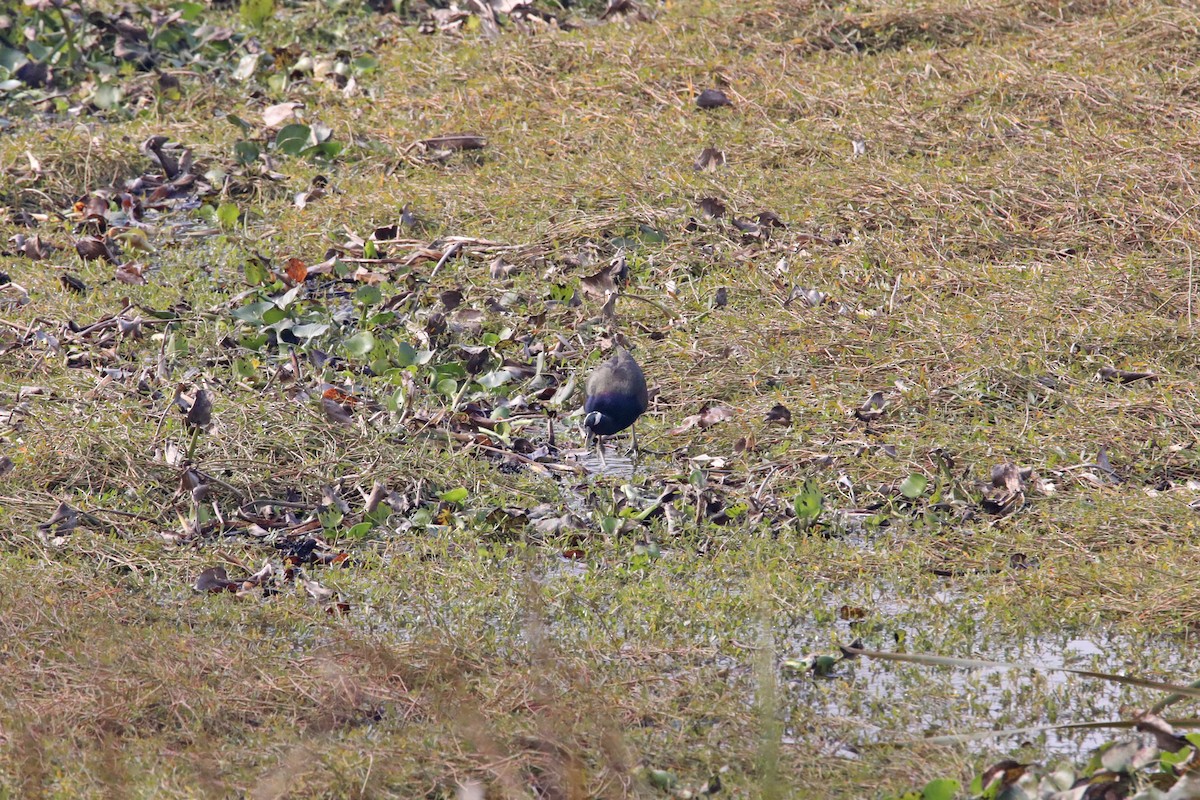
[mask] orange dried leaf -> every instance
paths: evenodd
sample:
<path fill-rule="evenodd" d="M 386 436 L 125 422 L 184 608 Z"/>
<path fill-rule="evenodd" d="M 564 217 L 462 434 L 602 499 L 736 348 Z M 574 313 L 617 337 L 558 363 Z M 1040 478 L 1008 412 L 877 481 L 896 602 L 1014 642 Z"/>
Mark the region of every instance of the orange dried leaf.
<path fill-rule="evenodd" d="M 303 283 L 306 279 L 308 272 L 307 265 L 301 259 L 293 257 L 287 260 L 285 269 L 287 277 L 295 284 Z"/>

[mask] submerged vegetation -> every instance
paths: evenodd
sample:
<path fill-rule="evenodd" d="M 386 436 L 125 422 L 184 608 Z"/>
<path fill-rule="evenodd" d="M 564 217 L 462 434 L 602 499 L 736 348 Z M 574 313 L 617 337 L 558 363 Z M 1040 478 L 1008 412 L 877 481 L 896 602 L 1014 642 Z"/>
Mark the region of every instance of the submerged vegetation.
<path fill-rule="evenodd" d="M 1154 2 L 790 3 L 517 3 L 99 2 L 33 0 L 0 10 L 0 567 L 1 571 L 0 797 L 252 797 L 1193 797 L 1193 642 L 1200 487 L 1194 315 L 1200 13 Z M 644 369 L 649 392 L 633 461 L 619 432 L 602 462 L 587 450 L 582 423 L 587 377 L 624 342 Z"/>

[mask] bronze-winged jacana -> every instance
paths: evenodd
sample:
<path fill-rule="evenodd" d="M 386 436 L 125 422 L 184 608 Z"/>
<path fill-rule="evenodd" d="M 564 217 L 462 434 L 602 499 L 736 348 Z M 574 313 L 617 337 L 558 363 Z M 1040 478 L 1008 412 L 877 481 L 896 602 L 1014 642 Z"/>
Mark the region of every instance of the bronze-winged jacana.
<path fill-rule="evenodd" d="M 596 437 L 598 450 L 603 463 L 603 436 L 610 436 L 633 426 L 639 416 L 647 410 L 648 404 L 647 386 L 642 369 L 624 347 L 617 347 L 615 355 L 594 369 L 587 382 L 584 425 L 589 434 Z M 636 428 L 633 434 L 633 446 L 636 451 Z"/>

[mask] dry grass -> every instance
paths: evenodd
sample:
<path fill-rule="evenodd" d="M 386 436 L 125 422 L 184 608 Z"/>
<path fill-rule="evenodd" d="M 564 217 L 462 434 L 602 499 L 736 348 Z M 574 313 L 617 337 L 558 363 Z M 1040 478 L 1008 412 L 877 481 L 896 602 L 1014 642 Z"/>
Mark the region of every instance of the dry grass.
<path fill-rule="evenodd" d="M 218 108 L 256 121 L 267 103 L 297 98 L 351 147 L 332 167 L 279 158 L 280 180 L 236 178 L 227 197 L 252 215 L 245 229 L 220 238 L 157 237 L 148 286 L 124 286 L 66 249 L 47 263 L 4 257 L 0 265 L 33 301 L 4 311 L 0 344 L 0 453 L 16 465 L 0 482 L 4 586 L 0 588 L 0 792 L 15 797 L 452 797 L 460 783 L 481 780 L 493 797 L 660 796 L 640 767 L 668 769 L 693 790 L 720 770 L 730 796 L 875 797 L 942 775 L 964 776 L 1019 744 L 969 750 L 868 747 L 913 733 L 1105 716 L 1146 693 L 1103 697 L 1093 687 L 1024 685 L 1001 711 L 935 671 L 868 672 L 852 665 L 840 681 L 794 680 L 768 666 L 855 638 L 839 607 L 865 608 L 870 643 L 957 655 L 1057 657 L 1051 640 L 1122 635 L 1104 666 L 1187 681 L 1174 654 L 1200 620 L 1196 586 L 1196 371 L 1197 127 L 1197 10 L 1154 2 L 789 4 L 766 0 L 723 5 L 698 1 L 660 10 L 652 23 L 624 19 L 567 33 L 507 33 L 497 41 L 418 36 L 384 25 L 366 98 L 306 85 L 256 98 L 220 84 L 190 84 L 179 107 L 124 121 L 45 124 L 0 143 L 0 203 L 47 213 L 148 168 L 135 143 L 161 132 L 192 147 L 203 169 L 228 164 L 239 130 L 212 117 Z M 367 376 L 307 367 L 295 386 L 265 357 L 250 378 L 234 373 L 238 327 L 229 314 L 246 251 L 319 262 L 328 244 L 394 221 L 407 202 L 427 219 L 418 239 L 458 234 L 502 243 L 518 274 L 503 285 L 488 275 L 495 248 L 479 247 L 444 265 L 411 317 L 386 330 L 415 343 L 445 289 L 459 288 L 474 309 L 514 292 L 520 303 L 485 320 L 545 348 L 557 375 L 585 374 L 610 326 L 589 298 L 579 307 L 549 301 L 553 285 L 570 287 L 612 255 L 611 239 L 654 227 L 666 237 L 628 252 L 633 292 L 653 302 L 620 301 L 618 313 L 657 394 L 642 431 L 653 455 L 640 486 L 681 488 L 673 515 L 631 536 L 657 538 L 665 555 L 648 566 L 634 560 L 632 538 L 600 536 L 598 521 L 626 496 L 615 478 L 546 478 L 458 444 L 444 446 L 386 414 L 350 429 L 334 426 L 295 389 L 348 378 L 375 400 L 394 389 Z M 170 400 L 180 381 L 209 383 L 218 430 L 199 439 L 194 460 L 214 481 L 209 501 L 228 517 L 254 500 L 290 497 L 307 514 L 334 483 L 355 510 L 380 480 L 411 506 L 364 542 L 342 540 L 351 567 L 313 572 L 349 602 L 349 614 L 333 616 L 295 587 L 266 599 L 192 594 L 202 568 L 280 559 L 270 536 L 231 535 L 176 542 L 190 506 L 164 448 L 189 442 Z M 886 505 L 909 473 L 938 476 L 938 451 L 953 457 L 953 483 L 971 491 L 1002 461 L 1028 466 L 1056 485 L 1009 516 L 900 514 L 885 528 L 809 537 L 777 522 L 805 479 L 819 483 L 830 512 Z M 187 351 L 165 361 L 155 331 L 95 349 L 67 329 L 118 311 L 125 296 L 143 308 L 174 308 Z M 545 539 L 502 528 L 493 509 L 542 504 L 584 516 L 584 531 Z M 750 241 L 722 222 L 686 230 L 701 197 L 719 196 L 739 218 L 770 209 L 790 226 Z M 400 155 L 413 141 L 465 129 L 488 136 L 487 149 L 438 164 Z M 696 467 L 725 508 L 765 509 L 771 525 L 697 523 Z M 93 515 L 62 547 L 47 546 L 36 530 L 63 500 Z M 468 507 L 427 527 L 412 515 L 458 485 L 470 489 Z M 704 404 L 721 402 L 735 418 L 712 429 L 667 433 Z M 865 424 L 851 413 L 876 389 L 891 403 L 882 419 Z M 708 86 L 724 87 L 735 106 L 701 113 L 692 98 Z M 1153 372 L 1159 379 L 1123 385 L 1096 380 L 1101 367 Z M 302 210 L 291 199 L 321 171 L 332 192 Z M 729 163 L 710 173 L 691 167 L 702 147 L 721 147 Z M 793 412 L 789 429 L 762 422 L 777 402 Z M 577 575 L 558 553 L 583 547 L 588 569 Z M 88 282 L 85 298 L 61 290 L 65 270 Z M 41 233 L 69 248 L 69 226 L 51 221 Z M 415 408 L 432 416 L 445 402 L 421 390 Z M 314 22 L 285 15 L 268 39 Z M 1095 465 L 1103 447 L 1121 483 L 1109 482 Z M 798 287 L 829 295 L 816 309 L 793 295 Z M 59 337 L 59 354 L 26 334 L 37 329 Z M 43 167 L 29 176 L 27 149 Z"/>

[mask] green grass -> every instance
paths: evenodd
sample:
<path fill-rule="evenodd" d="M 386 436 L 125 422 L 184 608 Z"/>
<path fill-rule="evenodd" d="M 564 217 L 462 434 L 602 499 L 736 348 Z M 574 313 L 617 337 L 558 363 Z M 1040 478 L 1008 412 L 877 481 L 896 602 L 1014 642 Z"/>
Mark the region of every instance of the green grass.
<path fill-rule="evenodd" d="M 1195 12 L 1153 2 L 912 5 L 694 1 L 657 8 L 652 22 L 583 20 L 579 30 L 424 36 L 395 18 L 282 7 L 261 36 L 319 59 L 342 47 L 379 58 L 353 94 L 316 81 L 228 83 L 217 73 L 183 77 L 181 100 L 74 119 L 35 117 L 0 140 L 0 205 L 50 216 L 35 232 L 0 224 L 2 237 L 36 233 L 63 248 L 46 261 L 0 256 L 0 268 L 30 299 L 0 309 L 0 452 L 15 468 L 0 477 L 0 664 L 0 793 L 15 797 L 446 797 L 476 779 L 495 797 L 664 796 L 646 770 L 671 771 L 681 796 L 719 774 L 728 797 L 862 797 L 896 794 L 937 777 L 968 778 L 999 758 L 1084 761 L 1095 737 L 1030 735 L 944 748 L 910 742 L 926 735 L 1110 718 L 1159 699 L 1153 692 L 1033 673 L 952 670 L 854 660 L 825 680 L 783 665 L 863 638 L 867 647 L 1058 666 L 1080 651 L 1079 666 L 1185 683 L 1197 613 L 1195 339 Z M 355 360 L 315 367 L 307 350 L 336 353 L 365 315 L 350 283 L 314 277 L 299 303 L 315 315 L 351 310 L 346 326 L 290 356 L 243 346 L 251 330 L 230 315 L 259 291 L 242 280 L 248 254 L 318 264 L 329 247 L 396 221 L 407 203 L 425 220 L 387 255 L 431 251 L 406 272 L 384 263 L 383 302 L 416 288 L 374 337 L 433 351 L 432 365 L 465 360 L 464 345 L 530 364 L 540 353 L 552 381 L 583 380 L 614 330 L 631 339 L 656 397 L 638 432 L 648 452 L 636 478 L 536 470 L 479 448 L 480 434 L 431 384 L 428 367 L 377 377 Z M 116 283 L 111 265 L 77 260 L 69 208 L 81 196 L 157 168 L 137 146 L 159 132 L 187 146 L 216 189 L 204 202 L 236 204 L 244 219 L 224 232 L 185 209 L 152 225 L 145 286 Z M 277 522 L 315 519 L 324 486 L 336 486 L 348 513 L 324 535 L 348 562 L 303 569 L 347 604 L 344 613 L 288 581 L 272 596 L 194 593 L 200 571 L 222 563 L 233 577 L 284 564 Z M 259 127 L 264 106 L 291 100 L 347 147 L 333 164 L 283 156 L 237 168 L 230 112 Z M 198 436 L 193 462 L 209 479 L 204 533 L 189 538 L 181 521 L 198 513 L 167 450 L 192 440 L 171 400 L 178 386 L 212 393 L 214 430 Z M 613 255 L 613 238 L 642 239 L 627 255 L 632 281 L 609 321 L 594 298 L 560 302 Z M 1013 514 L 991 515 L 978 502 L 994 466 L 1010 461 L 1037 472 Z M 70 330 L 121 311 L 127 298 L 139 316 L 171 309 L 138 338 L 82 339 Z M 756 241 L 700 214 L 698 200 L 717 196 L 741 219 L 769 209 L 790 225 Z M 317 399 L 326 381 L 382 405 L 343 427 L 324 417 Z M 434 135 L 469 131 L 487 136 L 487 147 L 436 161 L 409 146 Z M 361 540 L 347 536 L 376 481 L 397 494 L 391 515 Z M 481 327 L 428 333 L 449 289 L 482 314 Z M 823 525 L 806 533 L 791 520 L 793 496 L 811 479 L 824 493 Z M 603 518 L 644 508 L 668 486 L 678 490 L 667 513 L 607 536 Z M 898 486 L 914 472 L 944 483 L 945 508 L 900 503 Z M 62 501 L 91 515 L 60 542 L 37 531 Z M 669 432 L 708 402 L 729 406 L 733 419 L 710 428 Z M 560 442 L 578 446 L 578 391 L 555 423 Z M 496 390 L 465 389 L 463 401 L 536 395 L 521 379 Z M 1153 372 L 1158 379 L 1120 385 L 1095 379 L 1101 367 Z M 693 95 L 720 85 L 735 105 L 703 113 Z M 709 173 L 691 166 L 704 146 L 722 148 L 729 163 Z M 872 423 L 852 413 L 877 389 L 890 404 Z M 321 174 L 328 192 L 301 209 L 292 200 Z M 258 530 L 237 514 L 256 499 L 293 503 L 257 511 Z M 431 275 L 450 235 L 474 240 Z M 838 522 L 846 511 L 886 515 L 883 527 Z M 567 531 L 544 532 L 530 518 L 570 515 Z M 546 436 L 537 407 L 522 434 L 538 447 Z M 763 421 L 777 402 L 792 411 L 791 427 Z M 798 287 L 829 295 L 817 308 L 790 297 Z M 497 255 L 517 268 L 509 280 L 490 276 Z M 88 284 L 83 297 L 62 289 L 64 271 Z M 1094 465 L 1103 446 L 1120 484 Z M 458 486 L 469 490 L 461 505 L 437 499 Z M 237 10 L 203 12 L 236 28 Z M 404 413 L 385 406 L 404 387 Z"/>

